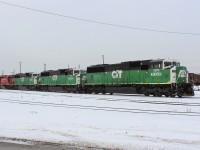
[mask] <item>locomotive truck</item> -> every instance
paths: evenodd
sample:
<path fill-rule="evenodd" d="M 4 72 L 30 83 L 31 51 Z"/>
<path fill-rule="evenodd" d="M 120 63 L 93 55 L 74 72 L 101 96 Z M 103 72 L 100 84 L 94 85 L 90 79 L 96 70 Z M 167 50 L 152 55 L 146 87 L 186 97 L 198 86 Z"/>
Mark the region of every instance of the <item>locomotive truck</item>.
<path fill-rule="evenodd" d="M 188 80 L 188 72 L 186 66 L 181 66 L 179 61 L 172 59 L 160 59 L 154 60 L 146 60 L 130 61 L 114 64 L 106 64 L 94 65 L 87 67 L 87 70 L 67 69 L 51 70 L 42 72 L 39 74 L 30 74 L 32 73 L 18 74 L 13 77 L 13 83 L 8 87 L 6 88 L 27 90 L 50 91 L 68 92 L 89 93 L 103 93 L 101 94 L 109 93 L 111 94 L 116 93 L 139 94 L 143 94 L 147 96 L 151 95 L 160 97 L 160 96 L 164 95 L 167 97 L 172 97 L 179 96 L 177 97 L 188 96 L 194 96 L 194 92 L 191 84 Z"/>

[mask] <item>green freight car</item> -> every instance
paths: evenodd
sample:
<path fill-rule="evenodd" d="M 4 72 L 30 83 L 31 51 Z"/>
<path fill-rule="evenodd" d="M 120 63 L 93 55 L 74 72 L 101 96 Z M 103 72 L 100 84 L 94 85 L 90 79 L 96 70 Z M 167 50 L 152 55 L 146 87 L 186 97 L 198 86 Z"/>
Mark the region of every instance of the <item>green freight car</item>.
<path fill-rule="evenodd" d="M 67 69 L 58 69 L 60 70 L 55 70 L 45 71 L 40 74 L 38 81 L 38 90 L 47 91 L 51 91 L 68 92 L 77 92 L 82 90 L 82 81 L 81 79 L 85 72 L 81 70 Z"/>
<path fill-rule="evenodd" d="M 29 90 L 34 89 L 35 87 L 35 85 L 37 85 L 38 76 L 37 74 L 29 73 L 23 73 L 25 74 L 20 73 L 22 74 L 17 74 L 15 75 L 13 81 L 14 79 L 13 87 L 14 85 L 14 89 Z"/>
<path fill-rule="evenodd" d="M 171 59 L 160 59 L 156 60 L 148 60 L 134 61 L 124 62 L 117 64 L 113 64 L 107 65 L 109 64 L 97 65 L 91 66 L 87 68 L 87 81 L 85 85 L 86 87 L 86 91 L 89 93 L 95 92 L 96 93 L 121 93 L 142 94 L 149 96 L 149 95 L 160 96 L 165 95 L 166 97 L 170 96 L 172 97 L 176 96 L 176 95 L 180 97 L 185 96 L 193 96 L 194 92 L 190 83 L 188 83 L 188 73 L 186 67 L 180 65 L 179 61 Z"/>

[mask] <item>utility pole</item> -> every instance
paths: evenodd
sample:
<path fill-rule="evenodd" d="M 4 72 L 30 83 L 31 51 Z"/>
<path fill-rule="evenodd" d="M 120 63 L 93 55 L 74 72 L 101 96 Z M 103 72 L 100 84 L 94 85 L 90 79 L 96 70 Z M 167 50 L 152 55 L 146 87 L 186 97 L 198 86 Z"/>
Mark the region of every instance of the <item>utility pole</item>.
<path fill-rule="evenodd" d="M 44 71 L 46 71 L 46 63 L 44 63 Z"/>
<path fill-rule="evenodd" d="M 20 75 L 21 73 L 21 66 L 22 62 L 19 62 L 20 70 Z"/>
<path fill-rule="evenodd" d="M 102 55 L 103 65 L 104 63 L 104 55 Z"/>
<path fill-rule="evenodd" d="M 2 75 L 4 75 L 4 69 L 2 72 Z"/>

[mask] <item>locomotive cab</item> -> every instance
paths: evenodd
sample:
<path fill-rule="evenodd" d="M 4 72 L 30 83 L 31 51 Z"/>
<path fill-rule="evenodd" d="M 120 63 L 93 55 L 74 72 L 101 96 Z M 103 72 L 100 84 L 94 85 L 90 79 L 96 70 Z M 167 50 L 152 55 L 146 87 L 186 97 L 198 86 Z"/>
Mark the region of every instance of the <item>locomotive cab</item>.
<path fill-rule="evenodd" d="M 159 89 L 159 91 L 163 91 L 160 93 L 164 93 L 164 95 L 170 95 L 174 96 L 176 95 L 180 97 L 185 96 L 192 96 L 195 94 L 194 93 L 191 87 L 192 87 L 190 83 L 188 83 L 188 72 L 186 67 L 184 66 L 180 66 L 180 62 L 174 59 L 156 59 L 158 60 L 153 60 L 149 62 L 149 65 L 148 76 L 146 76 L 146 79 L 147 83 L 150 83 Z"/>
<path fill-rule="evenodd" d="M 167 60 L 163 60 L 163 68 L 166 69 L 170 69 L 174 67 L 179 67 L 180 66 L 180 62 L 176 60 L 170 59 L 165 59 Z"/>

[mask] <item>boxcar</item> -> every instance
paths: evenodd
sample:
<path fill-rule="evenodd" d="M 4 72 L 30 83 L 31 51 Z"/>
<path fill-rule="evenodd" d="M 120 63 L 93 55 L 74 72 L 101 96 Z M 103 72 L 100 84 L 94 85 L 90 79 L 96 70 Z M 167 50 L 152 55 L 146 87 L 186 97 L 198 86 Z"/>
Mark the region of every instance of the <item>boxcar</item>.
<path fill-rule="evenodd" d="M 3 89 L 7 88 L 7 89 L 11 88 L 11 87 L 13 84 L 13 76 L 9 75 L 3 75 L 1 76 L 0 77 L 0 88 Z"/>

